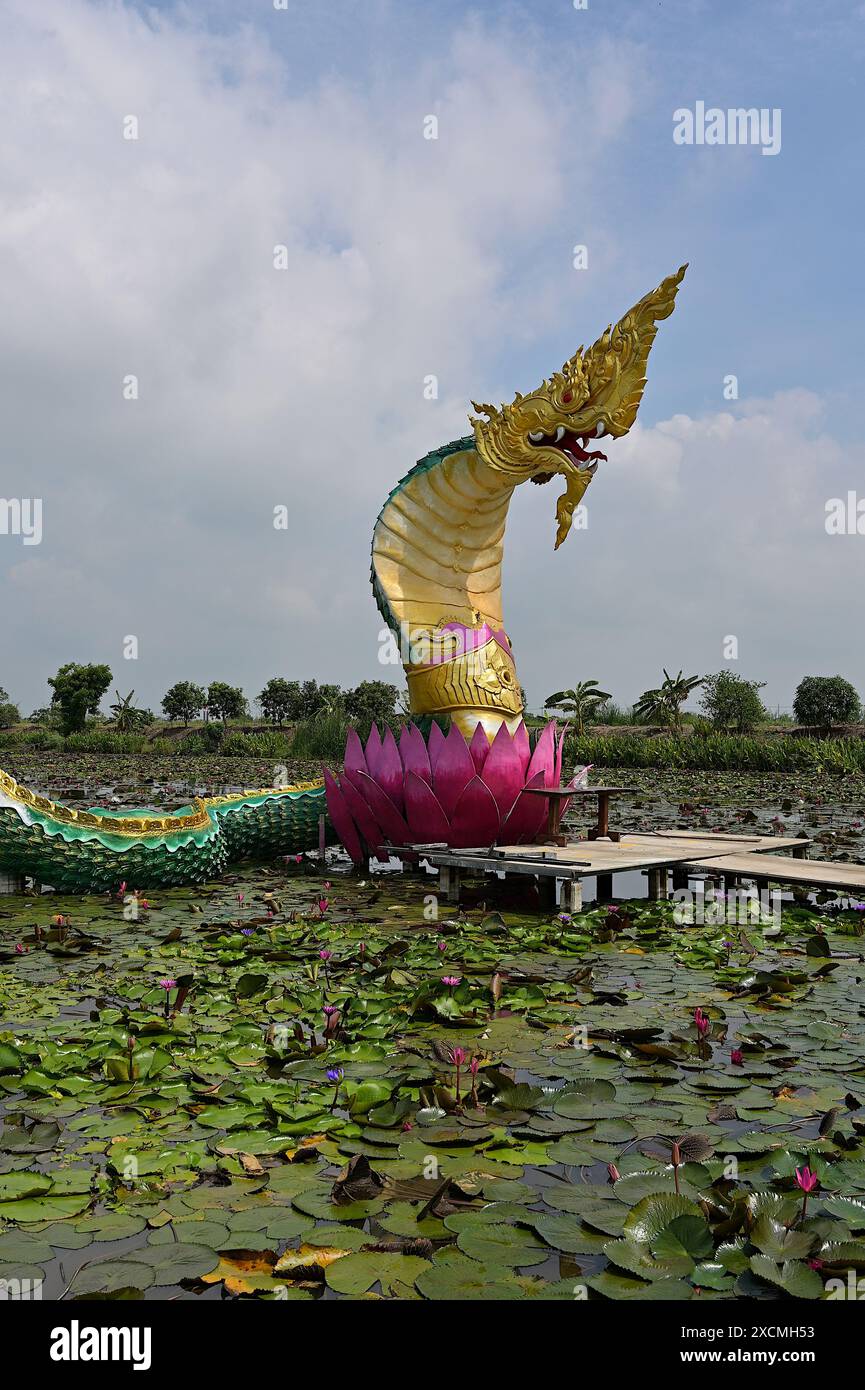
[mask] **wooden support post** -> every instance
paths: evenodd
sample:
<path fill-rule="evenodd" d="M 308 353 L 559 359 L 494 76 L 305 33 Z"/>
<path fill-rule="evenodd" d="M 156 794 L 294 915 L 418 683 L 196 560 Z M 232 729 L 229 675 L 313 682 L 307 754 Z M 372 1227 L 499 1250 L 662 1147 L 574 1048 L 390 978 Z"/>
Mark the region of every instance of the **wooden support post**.
<path fill-rule="evenodd" d="M 653 868 L 648 871 L 648 895 L 650 900 L 657 901 L 666 899 L 668 895 L 667 874 L 666 866 L 659 868 Z"/>
<path fill-rule="evenodd" d="M 319 859 L 323 864 L 326 859 L 326 818 L 324 814 L 319 815 L 318 830 L 318 837 Z"/>
<path fill-rule="evenodd" d="M 807 859 L 809 846 L 806 844 L 795 846 L 792 851 L 792 857 L 799 859 Z"/>
<path fill-rule="evenodd" d="M 682 865 L 674 865 L 672 871 L 672 885 L 674 890 L 688 889 L 689 875 L 687 868 Z"/>
<path fill-rule="evenodd" d="M 582 883 L 580 879 L 571 878 L 564 881 L 562 889 L 562 906 L 563 910 L 573 914 L 581 912 L 582 908 Z"/>
<path fill-rule="evenodd" d="M 544 875 L 538 877 L 538 889 L 541 902 L 550 912 L 555 912 L 559 905 L 557 880 L 554 875 Z"/>
<path fill-rule="evenodd" d="M 23 875 L 11 873 L 0 873 L 0 895 L 4 895 L 23 894 L 25 890 L 25 880 Z"/>
<path fill-rule="evenodd" d="M 613 893 L 613 875 L 610 873 L 599 873 L 596 877 L 596 898 L 598 903 L 608 903 L 612 901 Z"/>
<path fill-rule="evenodd" d="M 445 897 L 448 902 L 458 902 L 460 890 L 460 870 L 455 867 L 442 865 L 439 870 L 439 883 L 440 895 Z"/>

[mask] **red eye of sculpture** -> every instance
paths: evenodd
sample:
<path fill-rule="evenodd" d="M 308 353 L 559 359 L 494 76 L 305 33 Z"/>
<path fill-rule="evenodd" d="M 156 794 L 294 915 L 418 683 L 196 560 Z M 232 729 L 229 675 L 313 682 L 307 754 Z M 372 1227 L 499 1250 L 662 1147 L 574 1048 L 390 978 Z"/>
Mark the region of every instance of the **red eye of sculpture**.
<path fill-rule="evenodd" d="M 561 400 L 565 403 L 569 403 L 573 397 L 573 393 L 569 390 L 564 393 Z"/>

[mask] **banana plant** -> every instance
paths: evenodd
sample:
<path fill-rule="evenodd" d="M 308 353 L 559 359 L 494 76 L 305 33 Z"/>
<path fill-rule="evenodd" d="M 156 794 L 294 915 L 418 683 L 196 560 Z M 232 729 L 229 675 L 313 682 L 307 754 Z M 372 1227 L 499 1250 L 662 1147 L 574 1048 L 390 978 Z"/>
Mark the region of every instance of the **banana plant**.
<path fill-rule="evenodd" d="M 591 679 L 575 683 L 575 687 L 559 691 L 547 698 L 545 705 L 545 709 L 557 709 L 574 720 L 577 734 L 582 736 L 585 723 L 591 720 L 598 708 L 611 698 L 610 694 L 601 690 L 596 680 Z"/>
<path fill-rule="evenodd" d="M 699 676 L 685 677 L 681 668 L 676 677 L 671 677 L 665 668 L 663 674 L 665 679 L 659 687 L 645 691 L 634 705 L 634 712 L 641 721 L 648 723 L 660 723 L 678 732 L 681 730 L 681 707 L 687 700 L 693 691 L 704 682 Z"/>

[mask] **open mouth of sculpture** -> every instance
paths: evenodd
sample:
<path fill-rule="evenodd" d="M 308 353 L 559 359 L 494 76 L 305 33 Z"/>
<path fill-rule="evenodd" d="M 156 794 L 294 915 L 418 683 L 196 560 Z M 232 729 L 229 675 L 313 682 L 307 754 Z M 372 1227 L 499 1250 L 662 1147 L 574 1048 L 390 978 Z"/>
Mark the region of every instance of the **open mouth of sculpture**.
<path fill-rule="evenodd" d="M 589 451 L 584 447 L 587 443 L 600 437 L 605 431 L 604 423 L 600 423 L 591 431 L 576 435 L 560 425 L 554 434 L 548 435 L 541 431 L 528 433 L 529 443 L 536 448 L 554 448 L 565 455 L 581 472 L 595 473 L 600 460 L 607 461 L 607 455 L 599 451 Z M 541 481 L 540 477 L 534 481 Z"/>

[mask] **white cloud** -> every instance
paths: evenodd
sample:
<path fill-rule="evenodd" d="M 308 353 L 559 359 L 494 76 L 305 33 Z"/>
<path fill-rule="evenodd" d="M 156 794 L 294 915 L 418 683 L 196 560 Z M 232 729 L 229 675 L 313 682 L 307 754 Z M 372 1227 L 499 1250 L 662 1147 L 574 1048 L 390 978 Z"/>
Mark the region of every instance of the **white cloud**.
<path fill-rule="evenodd" d="M 371 527 L 388 490 L 422 453 L 465 431 L 469 398 L 531 387 L 558 362 L 540 358 L 538 343 L 598 332 L 573 306 L 587 292 L 568 264 L 573 241 L 591 243 L 593 274 L 605 281 L 622 255 L 620 166 L 647 94 L 646 53 L 581 37 L 579 70 L 554 71 L 535 34 L 476 19 L 440 34 L 438 50 L 382 47 L 355 79 L 294 69 L 290 37 L 276 49 L 249 24 L 209 34 L 201 18 L 71 0 L 8 0 L 0 61 L 0 120 L 11 137 L 0 146 L 0 398 L 4 422 L 4 494 L 44 498 L 44 539 L 37 557 L 22 554 L 17 538 L 0 538 L 7 599 L 0 614 L 4 685 L 26 706 L 45 702 L 45 679 L 62 659 L 104 659 L 153 706 L 173 679 L 223 677 L 254 691 L 274 672 L 350 682 L 376 675 L 379 621 L 367 583 Z M 572 678 L 595 674 L 625 700 L 655 679 L 660 663 L 717 669 L 721 635 L 740 630 L 745 673 L 771 673 L 778 700 L 789 700 L 789 679 L 824 659 L 835 668 L 842 633 L 855 631 L 858 551 L 853 538 L 825 538 L 821 508 L 852 467 L 822 421 L 818 399 L 795 391 L 727 413 L 676 415 L 621 442 L 589 492 L 591 527 L 552 555 L 554 485 L 516 500 L 506 559 L 506 614 L 533 702 Z M 122 637 L 139 635 L 141 661 L 119 665 Z M 550 82 L 573 84 L 579 101 L 550 100 Z M 620 312 L 631 293 L 610 282 L 608 313 Z M 124 374 L 140 377 L 140 399 L 121 400 Z M 289 506 L 289 530 L 273 531 L 273 506 Z M 426 114 L 439 116 L 440 140 L 422 140 Z M 423 377 L 438 375 L 440 400 L 423 400 Z M 122 119 L 139 118 L 140 140 L 122 140 Z M 288 269 L 273 270 L 273 245 L 288 247 Z M 539 360 L 524 379 L 506 359 Z M 861 656 L 852 652 L 847 672 L 862 681 Z M 663 370 L 675 369 L 673 346 L 663 349 Z M 677 317 L 659 331 L 675 343 Z"/>
<path fill-rule="evenodd" d="M 551 533 L 550 517 L 515 515 L 521 573 L 508 572 L 507 594 L 513 610 L 530 583 L 539 592 L 555 594 L 540 622 L 511 623 L 523 671 L 536 672 L 528 687 L 535 704 L 565 679 L 595 676 L 625 704 L 656 681 L 663 666 L 703 673 L 723 668 L 723 638 L 739 637 L 739 662 L 731 667 L 751 679 L 768 679 L 767 700 L 789 708 L 796 683 L 805 674 L 845 674 L 865 691 L 865 661 L 859 644 L 849 639 L 860 623 L 865 537 L 826 535 L 826 500 L 845 496 L 855 464 L 850 451 L 827 432 L 824 404 L 813 392 L 796 390 L 696 418 L 679 414 L 648 429 L 637 425 L 624 440 L 613 444 L 586 496 L 590 527 L 573 535 L 554 557 L 542 546 Z M 535 556 L 535 574 L 529 578 L 528 555 Z"/>
<path fill-rule="evenodd" d="M 375 673 L 377 617 L 366 583 L 371 525 L 388 490 L 420 453 L 467 428 L 465 410 L 510 324 L 523 324 L 555 313 L 550 284 L 563 270 L 541 276 L 524 253 L 538 233 L 538 218 L 556 216 L 573 182 L 589 187 L 602 151 L 595 130 L 610 138 L 625 120 L 621 64 L 615 78 L 615 119 L 598 76 L 578 141 L 546 98 L 546 73 L 510 37 L 474 20 L 455 32 L 444 62 L 422 54 L 370 73 L 368 86 L 327 78 L 295 95 L 291 65 L 248 26 L 219 37 L 158 12 L 57 0 L 34 7 L 12 0 L 0 62 L 0 119 L 17 134 L 0 152 L 0 255 L 4 270 L 4 337 L 0 367 L 6 426 L 6 493 L 43 496 L 46 533 L 38 563 L 13 581 L 16 630 L 31 634 L 6 679 L 27 703 L 42 700 L 47 654 L 86 627 L 110 661 L 123 631 L 140 632 L 139 683 L 151 701 L 193 661 L 199 678 L 216 668 L 253 688 L 275 668 L 352 680 Z M 289 531 L 273 533 L 272 508 L 284 502 L 292 511 Z M 139 378 L 139 400 L 123 401 L 120 382 L 130 372 Z M 440 401 L 423 401 L 423 377 L 439 376 Z M 439 141 L 422 139 L 424 115 L 439 116 Z M 121 138 L 129 114 L 140 122 L 137 142 Z M 288 269 L 272 268 L 276 244 L 288 247 Z M 0 566 L 20 559 L 4 545 Z M 284 629 L 274 651 L 274 623 Z"/>

